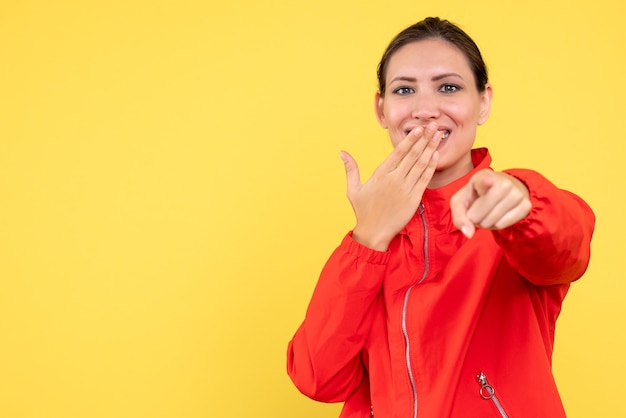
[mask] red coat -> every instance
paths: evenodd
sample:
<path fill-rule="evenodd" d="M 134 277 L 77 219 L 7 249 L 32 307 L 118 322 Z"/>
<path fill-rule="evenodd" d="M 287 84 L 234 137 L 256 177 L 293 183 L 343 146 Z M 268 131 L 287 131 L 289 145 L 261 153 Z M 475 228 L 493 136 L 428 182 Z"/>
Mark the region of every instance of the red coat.
<path fill-rule="evenodd" d="M 419 211 L 391 243 L 388 252 L 378 252 L 361 245 L 347 235 L 323 268 L 304 320 L 288 346 L 288 373 L 301 392 L 314 399 L 326 402 L 344 402 L 341 418 L 363 418 L 372 415 L 378 418 L 509 417 L 564 417 L 565 413 L 551 371 L 555 324 L 570 283 L 582 276 L 588 264 L 591 238 L 595 219 L 591 210 L 580 198 L 555 186 L 536 172 L 525 170 L 506 171 L 528 185 L 532 207 L 529 216 L 510 227 L 501 231 L 479 230 L 469 241 L 453 226 L 448 200 L 477 170 L 488 168 L 491 160 L 486 148 L 472 151 L 475 170 L 447 186 L 426 191 Z"/>

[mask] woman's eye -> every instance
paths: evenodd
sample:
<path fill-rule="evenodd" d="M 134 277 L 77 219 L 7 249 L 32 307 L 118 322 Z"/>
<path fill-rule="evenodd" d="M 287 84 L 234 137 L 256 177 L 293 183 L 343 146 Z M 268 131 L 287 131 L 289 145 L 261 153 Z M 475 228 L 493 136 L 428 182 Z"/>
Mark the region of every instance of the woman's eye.
<path fill-rule="evenodd" d="M 400 87 L 396 89 L 395 88 L 394 93 L 400 95 L 404 95 L 414 93 L 414 89 L 413 89 L 409 87 Z"/>
<path fill-rule="evenodd" d="M 446 93 L 452 93 L 457 91 L 460 90 L 460 87 L 456 85 L 452 84 L 445 84 L 440 87 L 440 91 Z"/>

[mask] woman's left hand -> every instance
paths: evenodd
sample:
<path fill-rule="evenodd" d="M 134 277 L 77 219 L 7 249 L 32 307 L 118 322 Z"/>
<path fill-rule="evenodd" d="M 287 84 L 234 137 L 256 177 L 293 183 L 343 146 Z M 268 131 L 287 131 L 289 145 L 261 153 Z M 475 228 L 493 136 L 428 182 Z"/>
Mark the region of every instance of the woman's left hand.
<path fill-rule="evenodd" d="M 466 185 L 453 196 L 450 203 L 453 221 L 454 225 L 466 235 L 469 239 L 474 235 L 476 227 L 497 230 L 506 228 L 525 218 L 530 211 L 531 205 L 528 188 L 521 181 L 510 175 L 485 169 L 474 174 Z"/>

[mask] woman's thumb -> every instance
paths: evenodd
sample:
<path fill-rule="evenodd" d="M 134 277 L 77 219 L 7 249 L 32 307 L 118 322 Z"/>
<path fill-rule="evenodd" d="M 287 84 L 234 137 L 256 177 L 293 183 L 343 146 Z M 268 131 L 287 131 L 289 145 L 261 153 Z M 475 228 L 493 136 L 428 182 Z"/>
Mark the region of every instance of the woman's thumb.
<path fill-rule="evenodd" d="M 361 185 L 360 176 L 358 166 L 355 160 L 349 153 L 345 151 L 340 151 L 340 157 L 344 164 L 346 174 L 347 182 L 348 194 L 350 191 L 358 189 Z"/>

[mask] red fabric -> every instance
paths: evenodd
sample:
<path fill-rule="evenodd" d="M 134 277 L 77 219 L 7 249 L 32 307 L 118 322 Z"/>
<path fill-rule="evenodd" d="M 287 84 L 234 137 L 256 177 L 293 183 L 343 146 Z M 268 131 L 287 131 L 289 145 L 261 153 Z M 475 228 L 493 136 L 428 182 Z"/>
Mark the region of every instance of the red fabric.
<path fill-rule="evenodd" d="M 287 372 L 301 392 L 314 399 L 326 402 L 344 402 L 341 418 L 361 418 L 369 416 L 388 418 L 411 418 L 417 401 L 417 417 L 500 417 L 494 401 L 481 398 L 477 374 L 483 371 L 509 417 L 564 417 L 565 413 L 551 372 L 551 359 L 554 341 L 554 326 L 570 283 L 582 276 L 588 264 L 590 242 L 595 219 L 591 209 L 577 196 L 557 188 L 536 172 L 525 170 L 506 171 L 527 184 L 532 204 L 530 215 L 511 227 L 500 231 L 478 230 L 471 240 L 466 239 L 452 224 L 448 200 L 477 170 L 488 168 L 491 160 L 486 149 L 472 150 L 475 171 L 442 188 L 426 190 L 423 199 L 426 230 L 421 215 L 417 214 L 392 242 L 387 252 L 377 252 L 359 244 L 348 234 L 330 257 L 321 274 L 303 322 L 288 345 Z M 407 330 L 410 347 L 410 364 L 417 395 L 416 401 L 409 377 L 402 326 L 403 309 L 405 297 Z M 425 260 L 424 242 L 428 252 Z"/>

